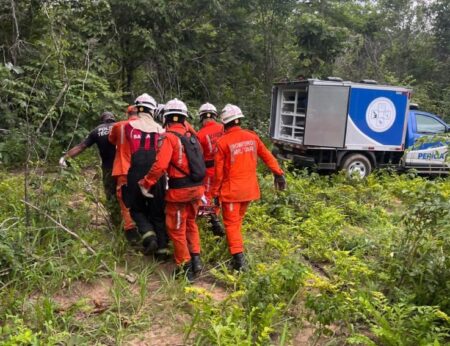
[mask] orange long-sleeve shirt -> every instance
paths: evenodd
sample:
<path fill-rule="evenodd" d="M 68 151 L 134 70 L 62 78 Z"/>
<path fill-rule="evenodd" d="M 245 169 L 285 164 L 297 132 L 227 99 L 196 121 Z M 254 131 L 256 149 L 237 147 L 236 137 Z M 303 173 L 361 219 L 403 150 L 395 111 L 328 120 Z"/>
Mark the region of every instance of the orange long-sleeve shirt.
<path fill-rule="evenodd" d="M 202 146 L 205 163 L 207 161 L 215 160 L 214 159 L 216 144 L 217 140 L 223 135 L 224 129 L 223 125 L 213 120 L 206 122 L 206 124 L 198 131 L 197 135 L 199 142 Z"/>
<path fill-rule="evenodd" d="M 219 196 L 222 202 L 244 202 L 260 199 L 260 191 L 257 176 L 257 158 L 260 157 L 263 161 L 274 174 L 280 175 L 284 174 L 275 158 L 266 147 L 257 134 L 251 131 L 245 130 L 238 126 L 234 126 L 227 130 L 223 136 L 216 142 L 217 150 L 215 156 L 215 180 L 212 192 L 212 196 Z"/>
<path fill-rule="evenodd" d="M 128 175 L 127 174 L 130 167 L 131 155 L 130 148 L 125 136 L 125 127 L 129 122 L 139 118 L 136 116 L 131 116 L 129 119 L 115 123 L 110 132 L 108 139 L 110 143 L 116 146 L 116 150 L 112 172 L 112 176 Z"/>
<path fill-rule="evenodd" d="M 188 129 L 182 124 L 176 123 L 169 125 L 166 129 L 166 133 L 161 137 L 158 151 L 155 162 L 150 170 L 140 183 L 144 188 L 149 189 L 153 186 L 164 173 L 167 172 L 169 179 L 182 178 L 187 176 L 173 166 L 179 167 L 183 172 L 190 173 L 189 164 L 182 144 L 179 138 L 174 134 L 169 132 L 172 131 L 184 135 Z M 204 186 L 197 186 L 178 188 L 170 188 L 166 193 L 166 200 L 170 202 L 186 202 L 202 198 L 204 191 Z"/>

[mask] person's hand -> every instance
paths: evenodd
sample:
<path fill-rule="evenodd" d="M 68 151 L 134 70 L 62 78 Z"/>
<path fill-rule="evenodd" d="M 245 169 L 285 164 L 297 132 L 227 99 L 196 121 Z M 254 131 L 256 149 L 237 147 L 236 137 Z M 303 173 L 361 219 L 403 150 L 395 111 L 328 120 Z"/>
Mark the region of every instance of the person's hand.
<path fill-rule="evenodd" d="M 154 198 L 154 195 L 149 192 L 149 190 L 148 190 L 143 186 L 142 181 L 142 180 L 138 182 L 139 187 L 141 191 L 142 195 L 148 198 Z"/>
<path fill-rule="evenodd" d="M 214 196 L 216 197 L 213 197 L 213 205 L 217 207 L 220 207 L 220 202 L 218 196 Z"/>
<path fill-rule="evenodd" d="M 68 166 L 68 164 L 65 158 L 65 156 L 63 156 L 59 159 L 59 163 L 60 167 L 65 168 L 69 167 Z"/>
<path fill-rule="evenodd" d="M 284 175 L 274 175 L 274 181 L 275 189 L 282 191 L 286 189 L 286 180 Z"/>

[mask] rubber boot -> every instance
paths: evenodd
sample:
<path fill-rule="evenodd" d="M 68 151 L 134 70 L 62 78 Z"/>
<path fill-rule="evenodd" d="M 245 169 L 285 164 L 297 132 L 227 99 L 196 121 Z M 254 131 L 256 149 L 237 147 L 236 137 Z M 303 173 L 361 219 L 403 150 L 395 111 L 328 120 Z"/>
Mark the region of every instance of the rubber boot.
<path fill-rule="evenodd" d="M 246 256 L 242 253 L 238 253 L 233 255 L 233 262 L 232 260 L 233 269 L 241 272 L 246 271 L 247 271 L 248 267 L 245 257 Z"/>
<path fill-rule="evenodd" d="M 211 228 L 214 235 L 221 237 L 225 236 L 224 230 L 221 224 L 217 215 L 211 215 L 210 220 Z"/>
<path fill-rule="evenodd" d="M 194 281 L 194 273 L 192 267 L 192 263 L 193 262 L 189 261 L 178 267 L 177 268 L 175 271 L 175 275 L 177 278 L 181 278 L 185 279 L 188 283 L 193 283 Z"/>
<path fill-rule="evenodd" d="M 152 231 L 148 231 L 142 236 L 142 240 L 143 250 L 144 255 L 150 255 L 154 253 L 157 249 L 158 248 L 156 234 Z"/>
<path fill-rule="evenodd" d="M 136 228 L 131 228 L 133 229 L 125 230 L 125 236 L 128 242 L 131 246 L 136 247 L 139 243 L 141 241 L 141 237 L 139 233 Z"/>
<path fill-rule="evenodd" d="M 200 254 L 191 254 L 192 269 L 194 274 L 200 273 L 203 268 L 203 265 L 201 259 Z"/>

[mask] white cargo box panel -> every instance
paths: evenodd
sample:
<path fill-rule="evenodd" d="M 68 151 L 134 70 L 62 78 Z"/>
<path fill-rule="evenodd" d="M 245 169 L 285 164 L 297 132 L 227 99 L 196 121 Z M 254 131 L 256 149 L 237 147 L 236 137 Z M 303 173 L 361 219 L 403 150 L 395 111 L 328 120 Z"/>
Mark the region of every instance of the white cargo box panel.
<path fill-rule="evenodd" d="M 347 126 L 345 142 L 345 147 L 349 149 L 364 149 L 390 151 L 403 150 L 405 136 L 409 97 L 410 91 L 406 88 L 383 86 L 373 86 L 358 84 L 354 84 L 351 88 L 349 101 Z"/>
<path fill-rule="evenodd" d="M 347 120 L 347 112 L 350 87 L 334 83 L 330 85 L 310 85 L 308 94 L 307 111 L 305 128 L 304 145 L 311 146 L 325 147 L 342 148 L 344 144 Z"/>

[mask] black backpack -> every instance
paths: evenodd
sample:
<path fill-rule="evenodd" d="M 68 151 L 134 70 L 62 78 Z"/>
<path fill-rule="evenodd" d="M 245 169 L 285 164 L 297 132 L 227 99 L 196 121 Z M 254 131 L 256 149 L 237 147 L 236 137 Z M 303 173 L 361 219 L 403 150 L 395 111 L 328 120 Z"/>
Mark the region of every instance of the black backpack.
<path fill-rule="evenodd" d="M 192 132 L 188 131 L 183 135 L 176 132 L 170 131 L 166 131 L 176 135 L 180 140 L 184 148 L 188 161 L 190 173 L 189 174 L 177 166 L 172 163 L 173 166 L 179 171 L 189 177 L 191 181 L 196 182 L 202 182 L 206 174 L 206 168 L 203 155 L 202 149 L 200 144 L 196 136 Z"/>

